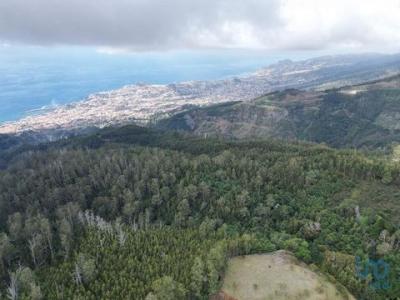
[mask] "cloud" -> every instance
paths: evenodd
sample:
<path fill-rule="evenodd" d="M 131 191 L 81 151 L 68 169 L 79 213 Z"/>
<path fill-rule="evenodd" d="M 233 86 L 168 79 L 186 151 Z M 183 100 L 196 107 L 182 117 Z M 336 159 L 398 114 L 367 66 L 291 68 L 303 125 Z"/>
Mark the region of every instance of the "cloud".
<path fill-rule="evenodd" d="M 239 46 L 246 41 L 247 34 L 256 26 L 269 27 L 280 22 L 275 14 L 280 3 L 276 0 L 269 0 L 262 2 L 255 0 L 203 0 L 199 1 L 177 0 L 45 0 L 0 0 L 0 38 L 4 40 L 43 45 L 50 44 L 62 44 L 89 45 L 109 47 L 128 47 L 140 49 L 207 47 L 220 47 Z"/>
<path fill-rule="evenodd" d="M 400 0 L 245 0 L 78 0 L 0 0 L 0 40 L 10 43 L 21 43 L 39 45 L 70 45 L 95 46 L 104 49 L 155 50 L 186 48 L 255 48 L 278 49 L 320 49 L 332 47 L 376 47 L 395 48 L 400 46 Z"/>
<path fill-rule="evenodd" d="M 297 48 L 301 45 L 305 48 L 309 49 L 326 47 L 351 47 L 363 49 L 390 49 L 394 50 L 400 48 L 400 0 L 387 0 L 383 1 L 371 0 L 291 0 L 286 1 L 282 10 L 285 27 L 281 32 L 283 37 L 280 42 L 282 47 Z"/>

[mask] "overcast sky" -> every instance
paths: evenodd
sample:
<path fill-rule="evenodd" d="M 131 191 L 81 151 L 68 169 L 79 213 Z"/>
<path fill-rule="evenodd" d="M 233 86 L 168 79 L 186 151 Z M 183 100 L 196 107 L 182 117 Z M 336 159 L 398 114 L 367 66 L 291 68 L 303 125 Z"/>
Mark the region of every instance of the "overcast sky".
<path fill-rule="evenodd" d="M 281 50 L 309 50 L 340 49 L 367 51 L 389 51 L 394 52 L 400 50 L 400 0 L 0 0 L 0 44 L 25 44 L 51 46 L 56 45 L 92 46 L 107 51 L 129 50 L 134 51 L 216 48 L 239 48 Z"/>

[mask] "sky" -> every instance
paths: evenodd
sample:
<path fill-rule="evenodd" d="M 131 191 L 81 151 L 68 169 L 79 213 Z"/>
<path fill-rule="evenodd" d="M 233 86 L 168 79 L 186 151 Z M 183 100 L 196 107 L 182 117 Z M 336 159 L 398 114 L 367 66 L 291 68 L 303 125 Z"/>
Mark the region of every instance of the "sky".
<path fill-rule="evenodd" d="M 161 0 L 0 0 L 0 44 L 4 47 L 12 45 L 35 45 L 47 47 L 60 46 L 74 46 L 93 47 L 104 53 L 164 51 L 187 49 L 262 49 L 274 51 L 329 50 L 335 51 L 396 52 L 400 49 L 400 0 Z"/>

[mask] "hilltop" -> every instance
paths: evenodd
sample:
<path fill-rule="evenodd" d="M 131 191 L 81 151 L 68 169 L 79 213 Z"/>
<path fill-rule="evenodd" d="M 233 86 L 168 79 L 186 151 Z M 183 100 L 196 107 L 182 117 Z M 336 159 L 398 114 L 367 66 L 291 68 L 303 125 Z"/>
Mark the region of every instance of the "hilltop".
<path fill-rule="evenodd" d="M 355 298 L 349 294 L 347 290 L 341 286 L 337 287 L 325 276 L 313 271 L 305 264 L 297 260 L 290 252 L 284 251 L 277 251 L 271 254 L 263 255 L 258 254 L 236 257 L 229 261 L 221 292 L 231 297 L 228 299 L 251 300 L 355 300 Z"/>

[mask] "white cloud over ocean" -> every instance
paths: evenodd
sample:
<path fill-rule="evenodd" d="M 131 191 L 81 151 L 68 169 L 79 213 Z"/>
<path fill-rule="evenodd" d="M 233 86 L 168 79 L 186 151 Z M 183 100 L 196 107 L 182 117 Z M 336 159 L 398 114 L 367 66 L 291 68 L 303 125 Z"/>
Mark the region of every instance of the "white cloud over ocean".
<path fill-rule="evenodd" d="M 392 51 L 397 51 L 400 47 L 400 0 L 226 0 L 45 0 L 1 0 L 0 5 L 0 43 L 17 43 L 37 45 L 73 45 L 98 47 L 105 49 L 137 50 L 141 51 L 156 50 L 214 48 L 241 48 L 283 50 L 317 50 L 333 48 Z"/>

